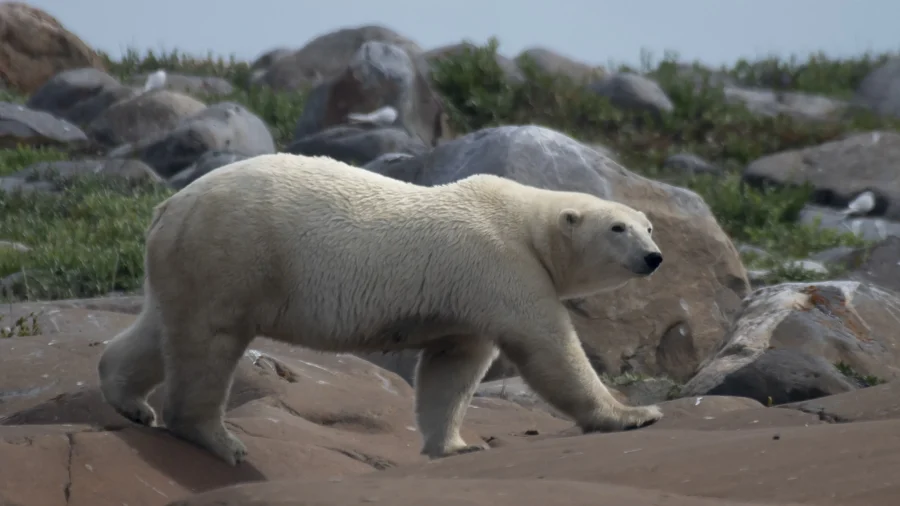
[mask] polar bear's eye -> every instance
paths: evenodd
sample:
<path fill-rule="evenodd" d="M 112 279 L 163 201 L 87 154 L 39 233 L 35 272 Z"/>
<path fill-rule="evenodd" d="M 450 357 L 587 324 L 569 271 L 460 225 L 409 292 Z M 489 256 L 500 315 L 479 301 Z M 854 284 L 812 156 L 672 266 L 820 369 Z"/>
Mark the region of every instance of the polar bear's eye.
<path fill-rule="evenodd" d="M 648 228 L 648 230 L 647 228 L 648 234 L 652 234 L 652 228 Z"/>
<path fill-rule="evenodd" d="M 624 226 L 618 224 L 613 226 L 612 226 L 611 230 L 614 232 L 619 233 L 626 231 L 625 230 Z"/>

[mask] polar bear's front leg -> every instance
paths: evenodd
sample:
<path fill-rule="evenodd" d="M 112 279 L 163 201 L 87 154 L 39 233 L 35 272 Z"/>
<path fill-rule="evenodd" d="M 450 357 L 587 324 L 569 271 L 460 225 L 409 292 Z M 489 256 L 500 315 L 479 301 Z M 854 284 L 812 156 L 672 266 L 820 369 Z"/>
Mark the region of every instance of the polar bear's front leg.
<path fill-rule="evenodd" d="M 534 309 L 518 320 L 517 327 L 502 336 L 499 344 L 502 351 L 517 367 L 519 373 L 532 390 L 560 411 L 573 419 L 584 432 L 628 430 L 649 425 L 662 418 L 662 411 L 654 405 L 632 407 L 621 403 L 613 396 L 599 378 L 589 361 L 564 306 L 548 303 L 547 307 Z"/>
<path fill-rule="evenodd" d="M 475 336 L 459 336 L 436 343 L 421 351 L 417 366 L 415 381 L 417 422 L 424 441 L 422 453 L 432 458 L 436 458 L 484 449 L 480 446 L 466 444 L 460 435 L 460 428 L 469 404 L 480 382 L 499 353 L 491 340 Z"/>

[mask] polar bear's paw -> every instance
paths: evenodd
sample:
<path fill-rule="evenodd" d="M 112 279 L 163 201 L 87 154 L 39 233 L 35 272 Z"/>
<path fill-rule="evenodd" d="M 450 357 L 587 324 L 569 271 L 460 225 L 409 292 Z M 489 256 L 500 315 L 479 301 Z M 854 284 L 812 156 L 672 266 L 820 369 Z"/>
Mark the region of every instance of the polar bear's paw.
<path fill-rule="evenodd" d="M 231 466 L 235 466 L 244 461 L 248 453 L 245 445 L 219 422 L 199 425 L 188 425 L 167 422 L 166 429 L 175 436 L 203 448 Z"/>
<path fill-rule="evenodd" d="M 621 430 L 632 430 L 649 426 L 663 418 L 663 414 L 660 408 L 656 405 L 649 405 L 647 406 L 627 407 L 623 412 L 621 416 Z"/>

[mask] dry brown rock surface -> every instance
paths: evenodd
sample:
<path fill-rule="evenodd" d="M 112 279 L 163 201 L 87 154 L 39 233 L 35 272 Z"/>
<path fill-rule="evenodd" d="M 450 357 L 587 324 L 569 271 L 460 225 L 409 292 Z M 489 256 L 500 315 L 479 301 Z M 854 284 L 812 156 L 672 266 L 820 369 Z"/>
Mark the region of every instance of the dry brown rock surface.
<path fill-rule="evenodd" d="M 900 403 L 893 383 L 770 409 L 751 399 L 722 396 L 687 397 L 663 403 L 665 418 L 649 428 L 621 433 L 582 435 L 566 420 L 498 398 L 476 397 L 467 414 L 464 437 L 490 445 L 486 451 L 429 462 L 419 454 L 419 435 L 414 426 L 412 388 L 396 375 L 353 356 L 318 354 L 259 338 L 240 365 L 228 408 L 228 424 L 247 444 L 251 457 L 236 469 L 158 429 L 138 427 L 119 416 L 102 401 L 96 388 L 96 362 L 106 340 L 133 320 L 140 298 L 116 298 L 16 304 L 2 308 L 3 323 L 34 314 L 37 334 L 0 339 L 0 504 L 23 505 L 336 505 L 369 503 L 394 505 L 549 505 L 558 504 L 701 505 L 895 505 L 900 492 L 896 471 L 900 458 Z M 160 410 L 159 391 L 150 400 Z"/>

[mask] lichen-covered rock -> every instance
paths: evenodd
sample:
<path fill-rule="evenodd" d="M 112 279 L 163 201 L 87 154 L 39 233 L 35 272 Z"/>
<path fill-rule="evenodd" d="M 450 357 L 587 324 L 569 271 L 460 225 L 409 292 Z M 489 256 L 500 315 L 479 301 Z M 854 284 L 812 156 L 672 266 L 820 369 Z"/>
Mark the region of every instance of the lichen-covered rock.
<path fill-rule="evenodd" d="M 900 335 L 896 332 L 900 321 L 900 298 L 876 286 L 856 281 L 829 281 L 810 284 L 788 283 L 758 289 L 744 300 L 741 311 L 719 349 L 702 365 L 697 373 L 681 390 L 681 395 L 732 395 L 749 397 L 764 403 L 776 404 L 799 401 L 847 391 L 868 385 L 871 378 L 890 380 L 900 378 Z"/>

